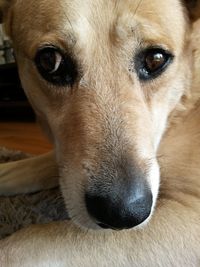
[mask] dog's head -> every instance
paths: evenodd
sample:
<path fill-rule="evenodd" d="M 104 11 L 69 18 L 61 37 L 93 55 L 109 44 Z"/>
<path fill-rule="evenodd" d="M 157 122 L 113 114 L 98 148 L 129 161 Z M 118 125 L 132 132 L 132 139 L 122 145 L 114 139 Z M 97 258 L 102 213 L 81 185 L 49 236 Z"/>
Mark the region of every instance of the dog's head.
<path fill-rule="evenodd" d="M 48 126 L 55 146 L 61 178 L 61 186 L 69 214 L 74 221 L 82 226 L 95 229 L 102 228 L 122 229 L 129 228 L 142 224 L 150 218 L 156 202 L 159 186 L 159 168 L 156 157 L 158 147 L 167 125 L 169 115 L 176 107 L 190 84 L 190 74 L 191 58 L 188 48 L 188 37 L 190 26 L 190 20 L 186 10 L 186 4 L 176 0 L 126 0 L 89 0 L 85 1 L 53 0 L 2 0 L 0 4 L 7 31 L 13 42 L 23 87 L 39 118 Z M 193 18 L 198 15 L 192 4 L 199 5 L 200 1 L 186 1 Z"/>

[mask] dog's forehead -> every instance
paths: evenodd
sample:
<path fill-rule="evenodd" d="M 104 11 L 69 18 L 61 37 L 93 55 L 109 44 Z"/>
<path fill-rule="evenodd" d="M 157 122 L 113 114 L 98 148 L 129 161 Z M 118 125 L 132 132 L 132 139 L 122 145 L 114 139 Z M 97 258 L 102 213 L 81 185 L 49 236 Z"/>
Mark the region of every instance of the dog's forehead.
<path fill-rule="evenodd" d="M 108 34 L 115 32 L 122 35 L 128 30 L 134 32 L 140 25 L 139 32 L 144 35 L 146 39 L 158 39 L 158 43 L 165 40 L 172 46 L 182 42 L 184 31 L 184 24 L 185 22 L 180 1 L 172 0 L 161 1 L 159 0 L 97 0 L 87 0 L 83 1 L 77 0 L 47 0 L 29 1 L 25 0 L 16 2 L 13 24 L 15 36 L 19 40 L 21 35 L 23 45 L 27 43 L 29 47 L 31 42 L 38 42 L 44 39 L 44 36 L 51 35 L 52 39 L 70 35 L 84 45 L 94 38 L 107 38 Z"/>

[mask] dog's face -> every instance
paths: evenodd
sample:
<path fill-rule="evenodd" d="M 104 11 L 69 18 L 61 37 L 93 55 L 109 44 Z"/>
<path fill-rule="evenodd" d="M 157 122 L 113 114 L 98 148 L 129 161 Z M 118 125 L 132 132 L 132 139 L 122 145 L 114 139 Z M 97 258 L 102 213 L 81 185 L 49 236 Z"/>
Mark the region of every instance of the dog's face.
<path fill-rule="evenodd" d="M 169 114 L 174 110 L 189 85 L 190 69 L 190 57 L 187 50 L 187 39 L 188 27 L 184 10 L 178 0 L 161 1 L 157 0 L 126 0 L 89 0 L 85 1 L 75 0 L 31 0 L 18 0 L 11 4 L 6 16 L 6 25 L 13 42 L 23 87 L 38 116 L 49 127 L 54 142 L 61 176 L 61 186 L 69 214 L 73 220 L 81 226 L 97 229 L 103 228 L 122 229 L 134 227 L 142 224 L 150 218 L 157 199 L 159 184 L 159 168 L 156 157 L 158 147 L 166 127 Z"/>

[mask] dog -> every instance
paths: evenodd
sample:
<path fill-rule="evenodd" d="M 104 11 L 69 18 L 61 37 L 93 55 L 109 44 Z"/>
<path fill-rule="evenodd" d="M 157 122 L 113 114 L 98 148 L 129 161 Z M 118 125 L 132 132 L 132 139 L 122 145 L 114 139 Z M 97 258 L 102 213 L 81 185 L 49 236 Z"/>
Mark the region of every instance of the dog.
<path fill-rule="evenodd" d="M 158 266 L 163 267 L 200 266 L 200 158 L 199 154 L 200 140 L 199 116 L 200 112 L 199 100 L 200 76 L 200 1 L 159 0 L 89 0 L 85 1 L 75 0 L 37 0 L 0 0 L 1 17 L 6 32 L 12 40 L 21 81 L 26 94 L 39 120 L 55 147 L 54 151 L 42 156 L 16 162 L 1 165 L 0 191 L 1 195 L 8 195 L 33 192 L 53 187 L 59 183 L 71 221 L 31 226 L 16 233 L 4 240 L 0 240 L 0 267 L 51 266 L 67 267 L 92 266 L 133 267 Z"/>

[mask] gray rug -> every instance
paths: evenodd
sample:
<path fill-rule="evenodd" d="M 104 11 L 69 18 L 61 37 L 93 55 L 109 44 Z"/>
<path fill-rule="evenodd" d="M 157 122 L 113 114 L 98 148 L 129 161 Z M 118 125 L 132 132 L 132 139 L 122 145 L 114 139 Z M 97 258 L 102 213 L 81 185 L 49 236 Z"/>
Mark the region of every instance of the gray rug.
<path fill-rule="evenodd" d="M 44 191 L 38 193 L 27 195 L 21 195 L 13 197 L 0 197 L 0 239 L 5 237 L 20 229 L 25 227 L 31 224 L 46 223 L 53 221 L 69 219 L 65 208 L 63 199 L 60 192 L 58 188 L 50 190 Z M 9 150 L 5 148 L 0 148 L 0 163 L 19 160 L 31 156 L 21 152 Z"/>

